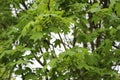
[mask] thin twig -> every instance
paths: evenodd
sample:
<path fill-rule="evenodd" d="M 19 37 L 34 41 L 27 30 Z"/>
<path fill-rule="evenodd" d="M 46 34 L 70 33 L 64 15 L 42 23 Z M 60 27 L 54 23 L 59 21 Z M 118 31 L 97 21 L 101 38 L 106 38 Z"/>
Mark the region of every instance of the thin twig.
<path fill-rule="evenodd" d="M 69 45 L 69 41 L 67 39 L 65 34 L 64 36 L 67 43 L 67 45 L 66 43 L 67 47 L 71 48 Z"/>
<path fill-rule="evenodd" d="M 40 65 L 45 66 L 45 64 L 41 62 L 37 56 L 33 53 L 32 53 L 34 57 Z M 50 72 L 48 71 L 50 70 L 46 69 L 47 72 Z M 41 55 L 40 58 L 42 57 Z"/>
<path fill-rule="evenodd" d="M 34 57 L 40 65 L 44 66 L 44 65 L 34 53 L 32 53 Z"/>
<path fill-rule="evenodd" d="M 59 37 L 63 46 L 65 50 L 67 49 L 64 42 L 63 41 L 63 40 L 59 32 L 58 33 Z"/>
<path fill-rule="evenodd" d="M 14 67 L 17 65 L 14 65 L 10 71 L 8 78 L 8 80 L 11 80 L 13 69 L 14 71 Z"/>

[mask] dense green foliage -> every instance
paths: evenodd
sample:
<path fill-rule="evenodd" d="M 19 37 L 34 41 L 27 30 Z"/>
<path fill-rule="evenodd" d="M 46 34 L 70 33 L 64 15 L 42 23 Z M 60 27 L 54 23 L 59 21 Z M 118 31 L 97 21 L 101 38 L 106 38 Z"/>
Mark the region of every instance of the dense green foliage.
<path fill-rule="evenodd" d="M 31 80 L 29 79 L 36 80 L 120 80 L 120 75 L 116 69 L 116 67 L 120 65 L 120 36 L 119 38 L 120 30 L 120 0 L 32 0 L 32 2 L 28 2 L 25 0 L 10 0 L 6 1 L 4 0 L 0 0 L 0 80 L 9 80 L 14 79 L 14 75 L 21 76 L 22 80 Z M 39 63 L 39 67 L 35 68 L 28 66 L 30 64 L 34 64 L 35 60 Z"/>

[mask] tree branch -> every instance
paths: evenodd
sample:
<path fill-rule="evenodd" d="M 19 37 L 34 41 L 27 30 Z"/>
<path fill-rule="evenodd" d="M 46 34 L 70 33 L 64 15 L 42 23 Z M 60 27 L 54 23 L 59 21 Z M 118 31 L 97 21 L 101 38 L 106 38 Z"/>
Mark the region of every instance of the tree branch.
<path fill-rule="evenodd" d="M 48 5 L 47 8 L 48 6 L 48 11 L 50 11 L 50 0 L 48 0 Z"/>
<path fill-rule="evenodd" d="M 32 53 L 34 57 L 40 65 L 44 66 L 44 65 L 34 53 Z M 41 57 L 42 57 L 42 56 L 41 55 Z"/>
<path fill-rule="evenodd" d="M 17 65 L 14 65 L 10 71 L 8 78 L 8 80 L 11 80 L 13 69 L 14 71 L 14 67 Z"/>
<path fill-rule="evenodd" d="M 21 73 L 22 77 L 21 75 L 22 80 L 25 80 L 24 75 L 25 74 Z M 19 68 L 22 69 L 22 65 L 19 65 Z"/>
<path fill-rule="evenodd" d="M 73 42 L 72 46 L 74 47 L 76 43 L 77 39 L 77 27 L 75 25 L 74 30 L 73 36 L 74 34 Z"/>
<path fill-rule="evenodd" d="M 45 66 L 45 64 L 41 62 L 37 56 L 33 53 L 32 53 L 34 57 L 40 65 Z M 50 72 L 48 71 L 50 70 L 46 69 L 47 72 Z M 41 54 L 40 59 L 42 56 Z"/>
<path fill-rule="evenodd" d="M 26 10 L 28 10 L 27 6 L 24 1 L 25 0 L 22 0 L 21 4 L 23 5 Z"/>
<path fill-rule="evenodd" d="M 63 40 L 59 32 L 58 31 L 58 35 L 63 46 L 65 50 L 67 49 L 64 42 L 63 41 Z"/>
<path fill-rule="evenodd" d="M 71 48 L 69 42 L 66 37 L 66 35 L 64 35 L 64 39 L 65 37 L 67 47 Z M 71 45 L 72 45 L 72 44 L 71 43 Z"/>

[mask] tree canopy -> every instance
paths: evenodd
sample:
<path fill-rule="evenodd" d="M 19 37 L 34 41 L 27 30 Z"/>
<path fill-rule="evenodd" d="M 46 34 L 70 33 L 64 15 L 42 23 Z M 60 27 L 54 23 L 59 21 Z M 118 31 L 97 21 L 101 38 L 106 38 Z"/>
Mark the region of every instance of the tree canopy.
<path fill-rule="evenodd" d="M 115 68 L 120 65 L 120 35 L 119 37 L 120 31 L 120 0 L 27 0 L 0 0 L 0 80 L 14 80 L 16 76 L 20 76 L 22 80 L 120 80 L 119 70 Z M 34 65 L 36 60 L 40 67 L 34 68 L 28 66 L 29 64 Z"/>

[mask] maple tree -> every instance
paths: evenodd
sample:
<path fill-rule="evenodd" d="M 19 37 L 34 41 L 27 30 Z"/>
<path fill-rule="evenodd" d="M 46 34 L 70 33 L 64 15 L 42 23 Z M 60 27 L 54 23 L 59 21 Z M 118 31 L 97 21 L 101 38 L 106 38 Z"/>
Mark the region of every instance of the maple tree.
<path fill-rule="evenodd" d="M 118 80 L 120 79 L 118 71 L 116 67 L 120 65 L 120 36 L 119 38 L 120 30 L 120 8 L 119 10 L 120 0 L 32 0 L 31 2 L 24 0 L 14 0 L 5 2 L 2 0 L 0 2 L 0 59 L 0 79 L 5 80 L 9 80 L 13 79 L 14 75 L 18 76 L 19 74 L 23 80 L 30 80 L 28 79 L 37 80 L 94 80 Z M 40 67 L 36 68 L 32 68 L 27 64 L 33 64 L 34 66 L 34 61 L 37 61 Z"/>

